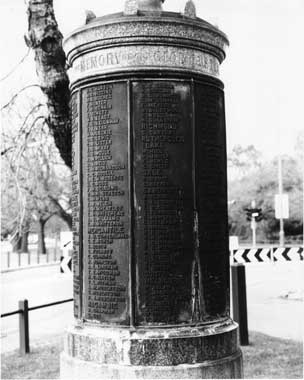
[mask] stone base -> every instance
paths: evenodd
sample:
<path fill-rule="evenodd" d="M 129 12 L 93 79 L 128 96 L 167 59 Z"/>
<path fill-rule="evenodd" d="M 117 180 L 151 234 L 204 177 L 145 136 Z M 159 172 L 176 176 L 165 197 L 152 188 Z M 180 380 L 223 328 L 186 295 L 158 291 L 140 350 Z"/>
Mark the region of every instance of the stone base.
<path fill-rule="evenodd" d="M 219 379 L 228 378 L 243 378 L 242 355 L 238 347 L 237 330 L 237 325 L 229 319 L 220 323 L 205 326 L 165 328 L 144 328 L 132 329 L 96 327 L 85 325 L 81 328 L 75 326 L 69 329 L 66 336 L 64 353 L 61 354 L 61 379 L 141 379 L 163 379 L 190 378 L 194 379 L 215 378 Z"/>

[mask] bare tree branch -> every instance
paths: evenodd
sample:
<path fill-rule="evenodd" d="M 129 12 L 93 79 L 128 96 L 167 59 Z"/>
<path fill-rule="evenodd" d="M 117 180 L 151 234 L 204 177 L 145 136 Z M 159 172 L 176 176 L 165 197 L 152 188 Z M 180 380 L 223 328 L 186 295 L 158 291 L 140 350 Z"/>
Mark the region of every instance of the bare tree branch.
<path fill-rule="evenodd" d="M 21 65 L 28 55 L 30 51 L 30 48 L 29 48 L 26 53 L 25 55 L 20 61 L 10 72 L 0 79 L 0 82 L 4 81 L 7 78 Z"/>
<path fill-rule="evenodd" d="M 20 128 L 19 133 L 19 137 L 21 132 L 22 133 L 23 133 L 24 127 L 25 127 L 30 116 L 36 112 L 39 108 L 45 106 L 44 104 L 40 103 L 39 103 L 33 107 L 28 113 L 25 118 Z"/>
<path fill-rule="evenodd" d="M 24 87 L 20 90 L 19 91 L 19 92 L 12 96 L 12 98 L 3 106 L 2 106 L 0 110 L 2 111 L 9 106 L 13 104 L 17 97 L 24 91 L 28 89 L 33 87 L 37 87 L 40 88 L 40 86 L 36 84 L 31 84 L 33 85 L 29 85 Z"/>
<path fill-rule="evenodd" d="M 14 149 L 14 148 L 15 147 L 12 146 L 8 147 L 1 151 L 1 156 L 7 155 L 6 154 L 10 151 Z"/>

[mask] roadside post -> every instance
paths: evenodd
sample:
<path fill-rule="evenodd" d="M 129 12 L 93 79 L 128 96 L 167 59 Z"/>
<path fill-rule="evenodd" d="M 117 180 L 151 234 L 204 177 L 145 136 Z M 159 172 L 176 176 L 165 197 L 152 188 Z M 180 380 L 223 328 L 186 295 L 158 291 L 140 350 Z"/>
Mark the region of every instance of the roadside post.
<path fill-rule="evenodd" d="M 256 203 L 254 199 L 251 203 L 251 208 L 245 208 L 244 211 L 246 212 L 247 216 L 247 220 L 251 222 L 252 236 L 252 245 L 255 249 L 256 245 L 256 229 L 257 225 L 256 223 L 262 220 L 263 217 L 261 208 L 256 208 Z"/>
<path fill-rule="evenodd" d="M 20 352 L 21 354 L 25 354 L 30 352 L 29 337 L 29 315 L 28 300 L 26 299 L 24 300 L 20 300 L 19 303 L 19 311 L 20 309 L 19 318 L 19 342 Z"/>
<path fill-rule="evenodd" d="M 232 310 L 233 318 L 239 325 L 239 336 L 241 345 L 249 345 L 248 328 L 247 306 L 246 287 L 246 283 L 245 264 L 235 264 L 235 263 L 231 265 L 231 272 L 232 294 Z"/>

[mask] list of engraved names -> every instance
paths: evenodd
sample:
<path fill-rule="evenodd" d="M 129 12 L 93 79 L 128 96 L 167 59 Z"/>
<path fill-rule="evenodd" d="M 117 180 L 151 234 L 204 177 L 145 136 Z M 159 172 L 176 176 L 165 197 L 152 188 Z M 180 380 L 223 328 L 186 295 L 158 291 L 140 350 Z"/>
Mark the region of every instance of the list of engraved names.
<path fill-rule="evenodd" d="M 73 93 L 71 100 L 72 128 L 72 142 L 73 146 L 72 157 L 72 199 L 71 199 L 73 214 L 72 222 L 73 238 L 73 264 L 74 280 L 73 284 L 74 304 L 74 314 L 76 318 L 80 318 L 80 299 L 79 299 L 81 290 L 80 289 L 80 281 L 81 276 L 80 271 L 80 261 L 79 240 L 80 220 L 79 197 L 79 127 L 78 118 L 79 114 L 78 93 Z"/>
<path fill-rule="evenodd" d="M 188 98 L 188 86 L 180 85 L 168 82 L 147 82 L 141 84 L 139 95 L 141 108 L 139 122 L 137 126 L 139 133 L 137 138 L 141 147 L 142 156 L 141 171 L 137 173 L 142 177 L 141 191 L 137 193 L 137 198 L 143 197 L 142 204 L 144 212 L 141 240 L 143 252 L 138 251 L 138 258 L 143 261 L 140 281 L 143 285 L 142 295 L 145 305 L 145 322 L 168 322 L 177 321 L 180 315 L 187 319 L 188 313 L 183 309 L 185 305 L 183 299 L 187 290 L 187 279 L 183 272 L 187 266 L 184 259 L 186 245 L 189 240 L 191 244 L 191 217 L 187 228 L 187 214 L 191 213 L 192 204 L 186 204 L 191 196 L 191 126 L 185 125 L 183 118 L 183 106 L 187 109 L 187 103 L 181 101 Z M 191 246 L 187 255 L 191 259 Z"/>
<path fill-rule="evenodd" d="M 87 317 L 92 320 L 107 321 L 118 316 L 125 309 L 126 299 L 126 284 L 122 280 L 121 267 L 117 253 L 117 247 L 121 247 L 123 251 L 120 255 L 127 255 L 128 252 L 123 250 L 124 245 L 123 241 L 128 239 L 128 227 L 127 218 L 128 211 L 126 203 L 127 195 L 127 156 L 120 156 L 123 152 L 117 152 L 117 146 L 122 135 L 127 134 L 127 130 L 118 115 L 119 111 L 113 105 L 113 84 L 103 84 L 86 89 L 85 100 L 85 106 L 87 122 L 87 152 L 86 163 L 87 197 L 87 268 L 88 272 L 87 287 Z"/>

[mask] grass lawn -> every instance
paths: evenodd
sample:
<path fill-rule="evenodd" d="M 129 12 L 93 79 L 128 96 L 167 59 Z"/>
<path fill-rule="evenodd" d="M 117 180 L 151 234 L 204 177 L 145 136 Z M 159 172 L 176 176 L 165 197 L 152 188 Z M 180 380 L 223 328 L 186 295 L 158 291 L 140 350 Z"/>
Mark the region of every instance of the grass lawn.
<path fill-rule="evenodd" d="M 294 341 L 275 338 L 259 333 L 251 332 L 249 337 L 250 341 L 250 345 L 242 348 L 244 359 L 244 377 L 260 379 L 264 378 L 269 379 L 292 379 L 303 378 L 303 349 L 302 344 Z M 20 356 L 17 351 L 4 354 L 2 356 L 1 379 L 55 379 L 59 378 L 59 355 L 62 348 L 62 344 L 58 338 L 58 343 L 33 348 L 31 354 L 24 356 Z"/>
<path fill-rule="evenodd" d="M 264 378 L 269 379 L 303 379 L 303 347 L 302 343 L 297 342 L 290 340 L 276 338 L 263 334 L 255 332 L 250 332 L 249 337 L 250 346 L 242 346 L 244 365 L 244 378 L 251 378 L 260 379 Z"/>
<path fill-rule="evenodd" d="M 50 344 L 42 346 L 31 348 L 31 353 L 26 355 L 20 355 L 18 351 L 9 352 L 1 355 L 1 379 L 59 379 L 59 357 L 60 353 L 63 349 L 63 345 L 60 338 L 58 338 L 58 343 Z"/>

